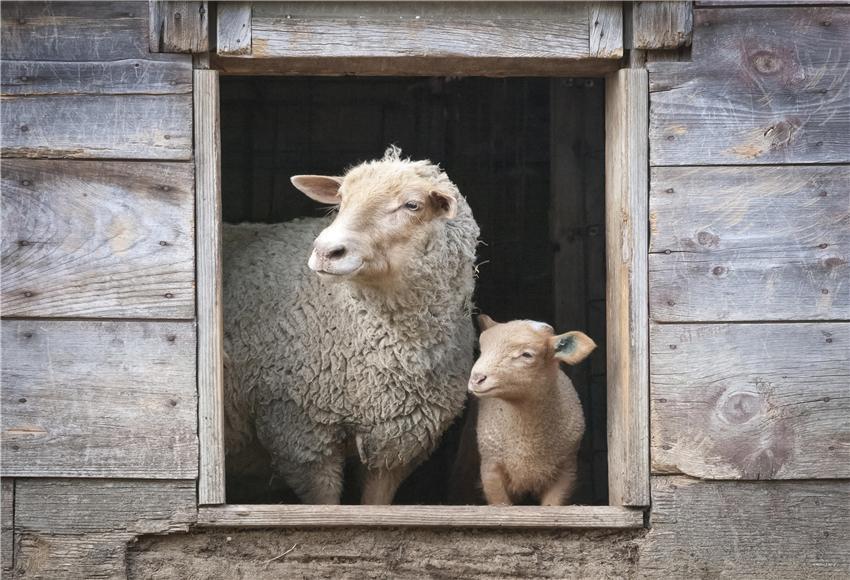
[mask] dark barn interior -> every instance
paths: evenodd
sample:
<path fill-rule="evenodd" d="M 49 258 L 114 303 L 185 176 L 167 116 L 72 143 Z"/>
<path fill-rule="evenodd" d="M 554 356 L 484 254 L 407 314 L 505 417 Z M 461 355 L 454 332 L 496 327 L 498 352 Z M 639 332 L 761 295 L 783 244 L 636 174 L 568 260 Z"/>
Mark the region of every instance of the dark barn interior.
<path fill-rule="evenodd" d="M 222 77 L 221 84 L 222 185 L 224 222 L 282 222 L 299 216 L 320 216 L 326 210 L 296 190 L 288 181 L 292 174 L 337 174 L 350 165 L 380 156 L 389 143 L 401 147 L 404 155 L 439 162 L 470 203 L 481 230 L 476 303 L 479 310 L 500 321 L 523 318 L 552 322 L 558 332 L 577 329 L 587 332 L 600 346 L 588 360 L 568 370 L 582 401 L 588 428 L 580 454 L 580 485 L 574 503 L 607 504 L 604 199 L 604 88 L 602 79 L 484 78 Z M 397 496 L 396 503 L 438 504 L 483 502 L 477 487 L 477 452 L 466 422 L 474 412 L 474 404 L 446 435 L 439 450 L 404 483 Z M 261 493 L 228 473 L 228 503 L 274 503 L 293 500 L 273 484 Z M 348 489 L 345 499 L 356 504 L 356 493 Z"/>

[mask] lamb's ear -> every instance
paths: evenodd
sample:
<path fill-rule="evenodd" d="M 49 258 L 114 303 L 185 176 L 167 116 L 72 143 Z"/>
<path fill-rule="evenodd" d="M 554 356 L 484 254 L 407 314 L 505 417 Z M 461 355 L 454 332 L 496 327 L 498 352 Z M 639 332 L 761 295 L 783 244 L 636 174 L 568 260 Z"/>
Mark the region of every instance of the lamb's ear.
<path fill-rule="evenodd" d="M 482 332 L 498 324 L 497 322 L 496 322 L 486 314 L 478 314 L 477 319 L 479 328 Z"/>
<path fill-rule="evenodd" d="M 585 334 L 578 331 L 573 331 L 551 337 L 550 341 L 553 347 L 555 358 L 570 365 L 574 365 L 585 359 L 597 346 L 594 341 Z"/>
<path fill-rule="evenodd" d="M 440 212 L 445 219 L 453 219 L 457 213 L 457 198 L 453 193 L 435 189 L 430 192 L 431 198 Z"/>
<path fill-rule="evenodd" d="M 291 178 L 291 183 L 298 189 L 312 199 L 321 203 L 328 204 L 338 204 L 340 201 L 339 188 L 343 180 L 343 177 L 312 175 L 296 175 Z"/>

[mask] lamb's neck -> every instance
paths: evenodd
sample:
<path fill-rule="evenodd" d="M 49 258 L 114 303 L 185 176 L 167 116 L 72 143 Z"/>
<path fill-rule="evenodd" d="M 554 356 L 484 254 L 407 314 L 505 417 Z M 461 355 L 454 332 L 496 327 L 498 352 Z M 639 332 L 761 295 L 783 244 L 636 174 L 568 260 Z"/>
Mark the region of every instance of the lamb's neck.
<path fill-rule="evenodd" d="M 508 421 L 525 431 L 529 429 L 547 431 L 551 429 L 551 419 L 558 420 L 560 412 L 559 390 L 556 381 L 538 387 L 536 395 L 515 399 L 502 399 L 504 413 Z"/>

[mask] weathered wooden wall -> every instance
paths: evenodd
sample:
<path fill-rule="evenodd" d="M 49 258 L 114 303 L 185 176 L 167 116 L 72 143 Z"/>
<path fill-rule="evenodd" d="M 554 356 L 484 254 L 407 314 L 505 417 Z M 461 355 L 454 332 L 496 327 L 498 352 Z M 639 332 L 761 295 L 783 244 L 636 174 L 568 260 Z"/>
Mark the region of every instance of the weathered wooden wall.
<path fill-rule="evenodd" d="M 192 56 L 149 53 L 148 2 L 3 3 L 0 30 L 2 45 L 2 384 L 3 568 L 31 578 L 114 577 L 124 572 L 126 543 L 139 534 L 185 530 L 196 517 L 195 478 L 198 470 L 195 311 L 194 173 L 192 135 Z"/>
<path fill-rule="evenodd" d="M 2 481 L 2 568 L 33 578 L 288 576 L 363 577 L 679 577 L 842 578 L 850 576 L 850 501 L 848 396 L 848 186 L 850 118 L 850 7 L 696 8 L 691 63 L 650 59 L 650 251 L 652 506 L 648 531 L 548 531 L 298 530 L 202 532 L 160 535 L 188 529 L 196 518 L 195 455 L 181 459 L 182 448 L 156 445 L 108 474 L 86 474 L 88 453 L 62 455 L 63 462 Z M 192 303 L 172 304 L 184 289 L 187 257 L 185 212 L 191 187 L 164 180 L 191 165 L 191 57 L 148 53 L 148 3 L 3 3 L 3 163 L 33 176 L 3 187 L 3 210 L 23 217 L 11 230 L 25 243 L 3 243 L 3 300 L 22 310 L 4 323 L 4 353 L 16 349 L 15 366 L 4 366 L 3 431 L 28 443 L 3 451 L 4 476 L 7 457 L 42 446 L 46 457 L 61 444 L 92 451 L 110 427 L 127 444 L 133 433 L 122 430 L 131 417 L 174 416 L 181 441 L 192 447 L 193 419 L 184 411 L 194 387 L 184 354 L 166 364 L 172 384 L 148 380 L 140 365 L 192 347 Z M 111 224 L 117 233 L 111 240 L 127 252 L 130 267 L 108 259 L 103 265 L 115 274 L 98 282 L 83 255 L 97 255 L 98 240 Z M 160 246 L 161 222 L 143 215 L 122 222 L 121 203 L 167 213 L 176 247 Z M 5 401 L 7 385 L 21 385 L 13 374 L 46 356 L 39 371 L 24 370 L 40 396 Z M 72 348 L 94 325 L 114 331 L 95 333 L 107 343 L 96 349 Z M 110 423 L 98 424 L 86 410 L 115 400 Z M 160 251 L 173 270 L 148 270 L 148 257 Z M 162 460 L 175 467 L 171 477 L 157 469 L 139 476 L 140 468 Z M 142 422 L 130 421 L 142 439 L 150 435 Z M 175 169 L 152 173 L 143 169 L 156 163 Z M 33 285 L 5 287 L 25 275 Z M 127 545 L 138 535 L 148 535 L 128 552 Z M 92 405 L 64 404 L 93 397 Z M 27 352 L 27 340 L 45 347 Z M 121 131 L 138 146 L 125 147 Z M 49 414 L 54 423 L 30 421 Z M 125 349 L 142 344 L 134 358 Z"/>

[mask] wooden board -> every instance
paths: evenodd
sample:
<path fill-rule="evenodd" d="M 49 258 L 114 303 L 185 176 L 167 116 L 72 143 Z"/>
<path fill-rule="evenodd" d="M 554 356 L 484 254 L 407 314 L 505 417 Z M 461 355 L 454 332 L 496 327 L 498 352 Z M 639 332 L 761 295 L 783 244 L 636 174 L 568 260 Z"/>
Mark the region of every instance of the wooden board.
<path fill-rule="evenodd" d="M 21 539 L 16 567 L 18 572 L 28 578 L 54 578 L 58 577 L 97 578 L 125 577 L 126 571 L 126 548 L 136 535 L 185 532 L 196 519 L 195 481 L 167 481 L 48 480 L 28 479 L 18 481 L 15 507 L 16 523 Z"/>
<path fill-rule="evenodd" d="M 680 472 L 707 479 L 758 479 L 850 478 L 850 332 L 850 323 L 791 323 L 783 324 L 655 325 L 651 333 L 651 382 L 652 468 L 656 473 Z"/>
<path fill-rule="evenodd" d="M 34 95 L 119 94 L 169 94 L 188 93 L 192 91 L 191 78 L 192 63 L 188 58 L 163 56 L 157 56 L 146 59 L 139 58 L 102 62 L 4 61 L 0 71 L 2 78 L 2 94 L 11 96 Z"/>
<path fill-rule="evenodd" d="M 850 482 L 702 482 L 683 477 L 653 477 L 652 528 L 638 549 L 640 576 L 656 578 L 847 578 L 850 573 L 850 509 Z"/>
<path fill-rule="evenodd" d="M 654 168 L 651 178 L 650 201 L 651 237 L 649 263 L 649 294 L 651 319 L 658 321 L 811 320 L 850 319 L 850 166 L 776 167 Z"/>
<path fill-rule="evenodd" d="M 693 21 L 692 1 L 649 1 L 635 2 L 632 8 L 632 48 L 649 50 L 668 49 L 674 49 L 691 44 Z"/>
<path fill-rule="evenodd" d="M 23 316 L 179 318 L 194 318 L 195 271 L 194 266 L 194 199 L 192 165 L 177 163 L 136 163 L 8 159 L 3 162 L 2 189 L 2 307 L 4 316 Z"/>
<path fill-rule="evenodd" d="M 2 2 L 2 21 L 0 25 L 0 43 L 3 47 L 3 60 L 76 61 L 111 61 L 125 59 L 145 59 L 149 57 L 147 32 L 148 4 L 142 1 L 132 2 L 35 2 Z"/>
<path fill-rule="evenodd" d="M 4 571 L 10 571 L 14 566 L 15 539 L 14 534 L 14 499 L 15 479 L 6 479 L 0 480 L 0 567 Z"/>
<path fill-rule="evenodd" d="M 571 506 L 557 507 L 521 506 L 504 507 L 488 506 L 388 506 L 252 505 L 226 505 L 228 506 L 199 508 L 199 525 L 218 527 L 337 527 L 360 526 L 409 527 L 538 528 L 634 528 L 643 526 L 643 511 L 634 509 L 604 506 Z"/>
<path fill-rule="evenodd" d="M 195 377 L 196 351 L 194 324 L 190 322 L 97 322 L 36 320 L 6 321 L 2 325 L 3 364 L 2 369 L 2 476 L 33 477 L 135 477 L 145 479 L 169 479 L 194 478 L 197 474 L 197 403 Z"/>
<path fill-rule="evenodd" d="M 219 2 L 217 8 L 217 54 L 222 55 L 250 55 L 252 50 L 252 2 Z"/>
<path fill-rule="evenodd" d="M 649 506 L 648 389 L 647 348 L 648 344 L 647 279 L 647 159 L 646 142 L 647 96 L 647 72 L 643 69 L 623 69 L 606 78 L 606 149 L 605 184 L 607 275 L 607 360 L 609 501 L 612 505 Z"/>
<path fill-rule="evenodd" d="M 200 505 L 225 503 L 224 473 L 223 376 L 223 330 L 221 255 L 221 159 L 218 72 L 198 69 L 194 74 L 195 133 L 197 188 L 197 237 L 198 339 L 199 438 L 201 446 L 199 484 L 199 501 Z"/>
<path fill-rule="evenodd" d="M 206 52 L 209 46 L 208 37 L 208 6 L 206 1 L 149 0 L 149 47 L 151 52 L 182 53 L 195 53 Z"/>
<path fill-rule="evenodd" d="M 696 10 L 694 18 L 694 43 L 691 63 L 651 63 L 650 147 L 652 165 L 732 165 L 810 163 L 845 163 L 850 161 L 850 84 L 846 77 L 850 56 L 846 48 L 850 32 L 850 11 L 837 8 L 788 7 L 770 8 Z"/>
<path fill-rule="evenodd" d="M 2 157 L 190 160 L 192 152 L 192 104 L 190 95 L 120 95 L 116 96 L 71 96 L 7 97 L 3 99 L 2 114 Z"/>

